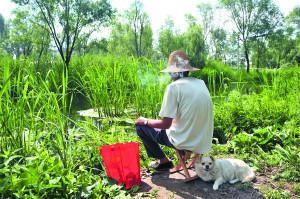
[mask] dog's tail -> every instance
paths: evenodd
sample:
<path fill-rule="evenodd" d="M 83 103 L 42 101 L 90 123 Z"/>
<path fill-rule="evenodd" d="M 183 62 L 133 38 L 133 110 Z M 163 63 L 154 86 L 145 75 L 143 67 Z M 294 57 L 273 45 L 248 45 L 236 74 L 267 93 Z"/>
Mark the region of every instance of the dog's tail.
<path fill-rule="evenodd" d="M 253 170 L 251 169 L 248 174 L 242 181 L 243 182 L 250 182 L 255 179 L 255 174 Z"/>

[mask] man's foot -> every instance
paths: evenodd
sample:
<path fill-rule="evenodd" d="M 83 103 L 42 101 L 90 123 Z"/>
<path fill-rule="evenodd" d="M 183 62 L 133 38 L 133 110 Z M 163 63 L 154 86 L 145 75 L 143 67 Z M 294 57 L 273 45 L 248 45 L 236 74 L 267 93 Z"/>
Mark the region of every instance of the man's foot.
<path fill-rule="evenodd" d="M 151 165 L 152 168 L 156 171 L 168 171 L 168 170 L 173 168 L 173 164 L 172 161 L 168 161 L 170 162 L 162 163 L 156 162 L 156 163 Z"/>

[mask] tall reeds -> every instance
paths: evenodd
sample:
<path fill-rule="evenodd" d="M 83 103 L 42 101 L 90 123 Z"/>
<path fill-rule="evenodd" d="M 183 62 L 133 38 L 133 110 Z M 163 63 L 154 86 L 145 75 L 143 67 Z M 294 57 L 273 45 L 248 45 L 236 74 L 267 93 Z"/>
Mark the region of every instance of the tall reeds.
<path fill-rule="evenodd" d="M 79 80 L 85 96 L 89 99 L 91 106 L 97 109 L 101 117 L 111 117 L 120 116 L 125 113 L 125 110 L 129 109 L 133 109 L 136 111 L 136 115 L 142 115 L 156 117 L 159 110 L 162 97 L 167 81 L 163 82 L 162 83 L 158 68 L 161 66 L 155 66 L 148 60 L 139 60 L 133 57 L 129 58 L 125 57 L 119 58 L 108 56 L 103 58 L 100 60 L 95 60 L 90 63 L 85 62 L 85 66 L 86 70 Z"/>
<path fill-rule="evenodd" d="M 68 82 L 67 76 L 62 75 L 62 85 L 58 85 L 53 78 L 54 72 L 50 71 L 44 79 L 31 71 L 27 61 L 12 62 L 8 63 L 1 60 L 0 66 L 3 64 L 2 80 L 0 90 L 0 124 L 1 128 L 0 137 L 0 154 L 13 154 L 13 157 L 1 155 L 0 159 L 6 164 L 0 164 L 0 175 L 6 175 L 3 169 L 7 169 L 11 168 L 15 165 L 24 165 L 24 167 L 16 167 L 17 171 L 11 175 L 18 178 L 23 184 L 16 183 L 4 184 L 1 188 L 2 192 L 2 196 L 9 196 L 12 190 L 13 192 L 31 185 L 27 181 L 28 177 L 24 176 L 22 177 L 21 173 L 27 171 L 26 165 L 30 165 L 29 159 L 38 160 L 40 156 L 45 153 L 49 155 L 55 156 L 58 162 L 62 163 L 62 168 L 67 169 L 71 168 L 69 164 L 71 163 L 70 156 L 68 134 L 65 127 L 69 120 L 66 109 L 67 105 L 66 94 Z M 58 187 L 66 188 L 66 184 Z M 51 87 L 56 88 L 51 91 Z"/>

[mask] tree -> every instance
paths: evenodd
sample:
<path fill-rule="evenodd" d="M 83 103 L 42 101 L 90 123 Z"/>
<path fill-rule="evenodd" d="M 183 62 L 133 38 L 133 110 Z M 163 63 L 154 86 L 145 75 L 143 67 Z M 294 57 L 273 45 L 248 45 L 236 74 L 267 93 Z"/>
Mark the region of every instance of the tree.
<path fill-rule="evenodd" d="M 207 52 L 204 39 L 203 30 L 201 26 L 196 23 L 196 18 L 191 15 L 186 15 L 186 20 L 188 24 L 188 29 L 184 32 L 180 34 L 175 28 L 173 20 L 169 18 L 166 21 L 164 27 L 163 25 L 159 34 L 159 49 L 162 54 L 166 57 L 168 57 L 170 53 L 176 50 L 182 50 L 186 52 L 189 56 L 191 64 L 195 66 L 203 66 L 206 58 Z"/>
<path fill-rule="evenodd" d="M 80 36 L 84 29 L 89 29 L 97 27 L 106 23 L 114 13 L 114 11 L 111 6 L 107 0 L 96 1 L 80 0 L 12 0 L 16 3 L 23 5 L 29 5 L 33 8 L 38 8 L 42 15 L 44 20 L 48 27 L 50 33 L 60 55 L 64 63 L 65 67 L 64 66 L 65 73 L 68 68 L 75 45 L 79 36 Z"/>
<path fill-rule="evenodd" d="M 213 29 L 214 29 L 213 25 L 212 21 L 213 22 L 214 11 L 212 10 L 214 9 L 210 4 L 204 3 L 202 3 L 197 6 L 201 17 L 201 25 L 203 28 L 203 32 L 205 44 L 208 46 L 210 46 L 210 35 Z"/>
<path fill-rule="evenodd" d="M 177 50 L 182 49 L 183 45 L 183 40 L 182 36 L 177 32 L 179 31 L 175 29 L 173 20 L 171 18 L 167 18 L 165 22 L 165 25 L 162 26 L 160 31 L 159 33 L 158 44 L 158 48 L 164 57 L 168 57 L 171 52 Z"/>
<path fill-rule="evenodd" d="M 241 52 L 241 47 L 240 49 L 241 43 L 242 42 L 238 39 L 239 37 L 239 36 L 237 32 L 233 32 L 232 34 L 229 34 L 228 41 L 228 43 L 226 47 L 226 59 L 225 63 L 236 67 L 240 67 L 242 62 L 243 64 L 244 62 L 244 61 L 241 55 L 243 55 L 243 52 Z"/>
<path fill-rule="evenodd" d="M 144 11 L 142 2 L 138 0 L 135 0 L 128 10 L 126 10 L 124 14 L 120 15 L 114 22 L 112 26 L 112 29 L 108 45 L 109 52 L 119 55 L 133 55 L 137 57 L 146 56 L 151 56 L 153 51 L 152 44 L 153 40 L 152 37 L 153 35 L 150 23 L 149 18 L 146 12 Z"/>
<path fill-rule="evenodd" d="M 250 66 L 249 53 L 250 55 L 250 40 L 254 40 L 258 38 L 267 37 L 271 35 L 282 20 L 282 15 L 279 10 L 277 6 L 270 0 L 220 0 L 221 4 L 231 13 L 231 17 L 236 28 L 239 36 L 239 40 L 242 42 L 247 69 L 247 72 L 249 72 Z"/>
<path fill-rule="evenodd" d="M 193 66 L 200 66 L 198 67 L 204 66 L 205 60 L 207 55 L 207 51 L 205 43 L 205 37 L 203 33 L 203 30 L 201 26 L 195 23 L 195 20 L 189 20 L 189 26 L 187 30 L 187 31 L 182 34 L 183 42 L 183 44 L 181 48 L 189 55 L 190 61 Z M 189 19 L 193 19 L 190 16 Z"/>
<path fill-rule="evenodd" d="M 294 8 L 291 12 L 286 18 L 285 21 L 287 22 L 287 26 L 291 29 L 293 35 L 296 36 L 300 34 L 300 6 L 298 6 Z"/>
<path fill-rule="evenodd" d="M 50 41 L 50 35 L 46 25 L 42 23 L 39 17 L 40 16 L 30 15 L 28 10 L 18 8 L 14 11 L 15 17 L 11 22 L 10 27 L 10 31 L 8 41 L 6 46 L 6 50 L 18 58 L 20 55 L 27 56 L 32 56 L 32 55 L 36 56 L 36 60 L 39 61 L 43 53 L 47 51 L 49 47 Z"/>
<path fill-rule="evenodd" d="M 0 13 L 0 50 L 3 49 L 1 50 L 7 51 L 8 49 L 8 45 L 7 43 L 9 35 L 9 23 L 7 23 L 2 15 Z"/>
<path fill-rule="evenodd" d="M 90 43 L 90 38 L 93 32 L 91 31 L 90 31 L 82 33 L 79 37 L 78 35 L 77 41 L 74 47 L 74 49 L 79 55 L 83 55 L 86 51 L 88 46 L 89 41 Z"/>
<path fill-rule="evenodd" d="M 261 66 L 269 66 L 269 64 L 267 62 L 269 58 L 267 46 L 267 42 L 265 40 L 257 38 L 254 42 L 253 42 L 251 46 L 252 46 L 252 50 L 251 61 L 253 65 L 257 68 L 261 68 Z"/>
<path fill-rule="evenodd" d="M 108 40 L 104 38 L 100 40 L 95 39 L 91 40 L 87 45 L 85 51 L 85 53 L 93 54 L 106 53 L 108 52 Z"/>
<path fill-rule="evenodd" d="M 5 21 L 2 15 L 0 13 L 0 39 L 3 38 L 5 30 Z"/>
<path fill-rule="evenodd" d="M 142 42 L 140 43 L 142 43 L 141 48 L 142 52 L 141 50 L 143 56 L 150 57 L 153 55 L 153 34 L 152 29 L 150 25 L 150 23 L 145 26 L 144 31 L 142 38 Z"/>
<path fill-rule="evenodd" d="M 28 11 L 21 10 L 17 10 L 16 12 L 15 10 L 15 17 L 12 22 L 11 26 L 10 37 L 9 35 L 10 45 L 10 52 L 16 56 L 17 57 L 21 56 L 19 55 L 29 56 L 31 55 L 33 47 L 32 41 L 33 27 L 28 14 L 29 14 Z"/>
<path fill-rule="evenodd" d="M 116 20 L 116 21 L 113 22 L 112 27 L 112 28 L 108 44 L 108 51 L 113 54 L 118 55 L 135 55 L 136 52 L 134 48 L 133 39 L 133 33 L 129 25 L 125 23 L 122 23 Z"/>
<path fill-rule="evenodd" d="M 151 44 L 150 44 L 152 47 L 152 31 L 150 27 L 150 24 L 148 15 L 144 12 L 143 7 L 143 3 L 139 0 L 135 0 L 128 11 L 126 11 L 126 18 L 128 21 L 129 26 L 130 26 L 133 31 L 133 39 L 135 51 L 137 53 L 135 53 L 137 57 L 141 57 L 144 53 L 143 52 L 143 35 L 148 32 L 148 33 L 151 32 L 151 40 Z M 147 32 L 144 30 L 148 29 L 148 31 Z"/>
<path fill-rule="evenodd" d="M 296 6 L 291 12 L 285 19 L 286 24 L 289 35 L 289 39 L 293 41 L 295 43 L 294 47 L 291 51 L 290 56 L 292 57 L 292 61 L 294 61 L 298 64 L 300 64 L 300 6 Z"/>
<path fill-rule="evenodd" d="M 32 20 L 33 32 L 32 36 L 33 48 L 33 52 L 35 56 L 38 63 L 39 63 L 43 54 L 45 55 L 48 53 L 50 45 L 51 40 L 51 36 L 47 25 L 43 19 L 43 16 L 40 14 L 42 13 L 39 13 L 33 17 Z"/>
<path fill-rule="evenodd" d="M 152 46 L 152 30 L 150 24 L 147 24 L 144 28 L 143 32 L 140 43 L 140 36 L 137 43 L 139 44 L 137 50 L 136 45 L 136 38 L 134 33 L 134 29 L 130 25 L 126 19 L 123 23 L 119 21 L 117 20 L 113 23 L 112 28 L 112 29 L 108 43 L 108 52 L 118 55 L 125 55 L 129 56 L 133 55 L 138 57 L 139 56 L 151 56 L 153 51 Z"/>
<path fill-rule="evenodd" d="M 253 63 L 258 67 L 261 65 L 264 65 L 271 68 L 279 68 L 285 64 L 290 64 L 295 62 L 300 63 L 297 58 L 300 57 L 300 44 L 299 46 L 300 36 L 299 32 L 300 26 L 300 7 L 295 7 L 291 13 L 285 18 L 283 26 L 280 27 L 265 40 L 259 39 L 253 42 L 253 52 L 251 58 Z"/>
<path fill-rule="evenodd" d="M 225 54 L 226 48 L 226 35 L 227 35 L 224 29 L 220 28 L 216 28 L 211 31 L 211 38 L 214 48 L 214 58 L 217 59 L 224 59 L 226 60 Z"/>

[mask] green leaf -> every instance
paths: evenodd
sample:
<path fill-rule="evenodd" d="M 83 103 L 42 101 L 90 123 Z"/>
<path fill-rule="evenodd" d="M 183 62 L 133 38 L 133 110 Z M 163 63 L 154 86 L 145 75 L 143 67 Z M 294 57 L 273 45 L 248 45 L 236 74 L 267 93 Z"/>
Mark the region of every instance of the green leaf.
<path fill-rule="evenodd" d="M 56 177 L 56 178 L 49 180 L 49 184 L 57 184 L 61 179 L 61 177 Z"/>
<path fill-rule="evenodd" d="M 9 159 L 4 162 L 5 167 L 6 166 L 13 160 L 17 158 L 20 158 L 24 156 L 19 155 L 15 155 L 10 157 L 9 158 Z"/>

